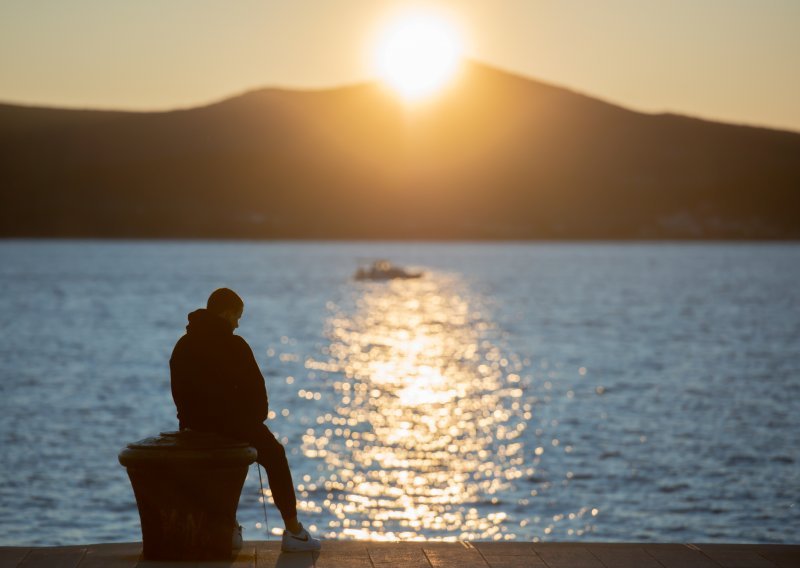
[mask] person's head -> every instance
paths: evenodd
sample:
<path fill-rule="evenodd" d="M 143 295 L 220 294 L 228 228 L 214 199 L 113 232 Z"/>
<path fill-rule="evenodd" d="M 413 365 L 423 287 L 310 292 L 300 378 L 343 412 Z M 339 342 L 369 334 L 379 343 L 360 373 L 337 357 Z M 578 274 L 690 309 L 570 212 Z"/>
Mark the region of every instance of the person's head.
<path fill-rule="evenodd" d="M 207 303 L 207 310 L 228 322 L 234 330 L 238 327 L 238 322 L 243 313 L 244 304 L 241 298 L 232 290 L 228 288 L 221 288 L 214 291 L 209 297 Z"/>

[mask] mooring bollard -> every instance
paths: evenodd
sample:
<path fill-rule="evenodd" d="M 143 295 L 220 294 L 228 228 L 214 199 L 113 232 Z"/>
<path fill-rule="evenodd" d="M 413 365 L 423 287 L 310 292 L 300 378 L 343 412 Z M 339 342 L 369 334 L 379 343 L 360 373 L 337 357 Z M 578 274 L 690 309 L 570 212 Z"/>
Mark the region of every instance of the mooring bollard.
<path fill-rule="evenodd" d="M 119 455 L 119 462 L 126 467 L 134 492 L 140 516 L 143 542 L 143 554 L 146 559 L 163 560 L 184 560 L 229 559 L 232 554 L 232 536 L 236 527 L 236 509 L 249 466 L 256 460 L 257 452 L 247 444 L 213 434 L 185 430 L 178 432 L 164 432 L 157 436 L 129 444 Z"/>

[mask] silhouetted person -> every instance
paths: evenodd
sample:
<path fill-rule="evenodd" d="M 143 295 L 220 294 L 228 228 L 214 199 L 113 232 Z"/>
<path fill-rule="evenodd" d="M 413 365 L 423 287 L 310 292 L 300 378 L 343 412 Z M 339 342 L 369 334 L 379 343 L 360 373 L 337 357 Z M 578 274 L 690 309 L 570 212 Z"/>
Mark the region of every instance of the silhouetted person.
<path fill-rule="evenodd" d="M 170 362 L 172 395 L 176 405 L 180 428 L 215 433 L 247 442 L 258 451 L 258 463 L 265 468 L 274 500 L 285 523 L 281 549 L 288 552 L 320 549 L 320 541 L 311 537 L 297 520 L 296 499 L 293 482 L 284 448 L 264 423 L 268 414 L 268 400 L 264 379 L 251 350 L 245 339 L 233 334 L 243 313 L 244 303 L 236 293 L 225 287 L 213 292 L 208 299 L 207 308 L 194 311 L 188 315 L 187 332 L 175 345 Z"/>

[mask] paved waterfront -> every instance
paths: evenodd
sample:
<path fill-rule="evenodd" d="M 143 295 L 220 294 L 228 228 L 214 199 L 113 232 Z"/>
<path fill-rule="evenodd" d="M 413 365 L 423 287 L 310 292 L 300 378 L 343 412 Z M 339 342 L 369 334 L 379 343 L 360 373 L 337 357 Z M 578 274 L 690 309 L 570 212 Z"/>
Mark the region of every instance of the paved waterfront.
<path fill-rule="evenodd" d="M 103 544 L 62 547 L 0 547 L 0 568 L 30 567 L 64 568 L 122 568 L 172 566 L 267 568 L 504 568 L 794 568 L 800 566 L 800 545 L 689 544 L 529 543 L 468 542 L 446 543 L 414 542 L 391 543 L 364 541 L 324 541 L 322 553 L 281 554 L 279 541 L 248 541 L 236 558 L 230 561 L 181 563 L 150 562 L 140 559 L 141 543 Z"/>

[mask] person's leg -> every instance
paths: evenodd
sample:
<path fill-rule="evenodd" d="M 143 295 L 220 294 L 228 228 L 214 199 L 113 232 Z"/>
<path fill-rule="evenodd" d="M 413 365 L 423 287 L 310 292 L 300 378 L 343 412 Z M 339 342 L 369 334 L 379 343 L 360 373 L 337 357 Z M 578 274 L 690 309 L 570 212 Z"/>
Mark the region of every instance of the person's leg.
<path fill-rule="evenodd" d="M 298 522 L 294 486 L 285 451 L 283 447 L 268 428 L 263 424 L 249 432 L 246 439 L 258 452 L 257 462 L 266 469 L 269 483 L 275 503 L 281 513 L 286 529 L 282 534 L 281 552 L 297 552 L 320 551 L 322 542 L 315 538 Z"/>
<path fill-rule="evenodd" d="M 301 530 L 297 520 L 296 498 L 294 486 L 284 448 L 267 426 L 262 424 L 248 436 L 248 441 L 258 452 L 257 462 L 263 466 L 266 470 L 269 484 L 275 504 L 279 510 L 287 529 L 293 532 Z"/>

